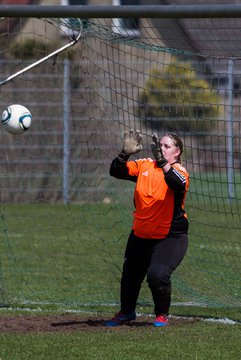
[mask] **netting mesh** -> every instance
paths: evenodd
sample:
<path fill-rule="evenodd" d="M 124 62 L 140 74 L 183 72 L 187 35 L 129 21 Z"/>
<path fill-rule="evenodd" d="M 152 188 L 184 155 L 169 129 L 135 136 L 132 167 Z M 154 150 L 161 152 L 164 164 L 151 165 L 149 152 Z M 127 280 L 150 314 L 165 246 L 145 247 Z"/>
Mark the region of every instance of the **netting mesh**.
<path fill-rule="evenodd" d="M 2 130 L 0 134 L 1 160 L 1 184 L 0 293 L 3 304 L 28 304 L 87 307 L 119 303 L 119 284 L 125 243 L 131 227 L 133 206 L 133 184 L 110 178 L 108 173 L 111 160 L 121 149 L 123 131 L 130 128 L 140 129 L 143 134 L 143 150 L 140 156 L 150 157 L 151 136 L 154 130 L 160 135 L 173 130 L 183 138 L 185 145 L 183 161 L 191 176 L 191 184 L 186 207 L 190 222 L 190 244 L 187 256 L 173 278 L 173 304 L 192 304 L 210 306 L 240 306 L 240 258 L 241 254 L 240 229 L 241 180 L 240 175 L 240 48 L 239 19 L 190 19 L 186 20 L 142 19 L 136 28 L 127 29 L 121 25 L 121 32 L 112 20 L 31 19 L 26 22 L 17 18 L 14 28 L 6 18 L 0 25 L 6 30 L 2 33 L 1 68 L 1 80 L 57 48 L 81 31 L 81 38 L 73 48 L 46 62 L 1 87 L 1 109 L 12 103 L 20 103 L 31 109 L 34 121 L 29 131 L 23 135 L 13 137 Z M 139 300 L 141 305 L 151 303 L 149 291 L 144 284 Z"/>

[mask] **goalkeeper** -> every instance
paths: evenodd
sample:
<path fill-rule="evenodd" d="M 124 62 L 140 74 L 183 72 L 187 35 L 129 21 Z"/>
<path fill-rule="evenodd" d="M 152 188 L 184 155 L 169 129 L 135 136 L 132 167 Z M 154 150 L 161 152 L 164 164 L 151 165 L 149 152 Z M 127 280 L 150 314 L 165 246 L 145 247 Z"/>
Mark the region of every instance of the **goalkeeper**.
<path fill-rule="evenodd" d="M 153 326 L 168 326 L 168 316 L 171 300 L 171 275 L 184 258 L 188 244 L 188 220 L 184 208 L 185 197 L 189 186 L 189 174 L 181 164 L 181 156 L 183 149 L 183 143 L 180 137 L 174 134 L 165 135 L 160 140 L 155 133 L 152 137 L 153 141 L 151 147 L 154 159 L 146 158 L 129 161 L 130 156 L 139 152 L 142 148 L 141 142 L 142 138 L 140 131 L 133 131 L 132 129 L 124 134 L 123 147 L 118 157 L 113 160 L 110 167 L 110 175 L 116 178 L 135 182 L 134 201 L 135 209 L 132 229 L 127 243 L 121 281 L 120 299 L 121 303 L 120 311 L 111 319 L 105 322 L 105 326 L 116 326 L 125 324 L 136 318 L 135 310 L 140 289 L 145 276 L 153 297 L 155 318 Z"/>

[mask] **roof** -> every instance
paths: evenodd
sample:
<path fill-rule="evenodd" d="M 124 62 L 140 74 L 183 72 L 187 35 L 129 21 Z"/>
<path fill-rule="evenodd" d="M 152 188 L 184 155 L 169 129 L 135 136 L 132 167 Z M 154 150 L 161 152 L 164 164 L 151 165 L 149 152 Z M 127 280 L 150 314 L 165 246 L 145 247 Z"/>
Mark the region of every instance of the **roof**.
<path fill-rule="evenodd" d="M 230 18 L 225 19 L 221 18 L 212 19 L 208 18 L 199 19 L 195 18 L 189 18 L 185 19 L 153 19 L 153 21 L 158 28 L 159 33 L 166 46 L 183 51 L 190 51 L 200 56 L 228 57 L 241 58 L 241 18 L 232 19 Z M 158 1 L 159 4 L 174 5 L 207 5 L 207 1 L 203 0 L 166 0 L 164 1 Z M 241 4 L 241 0 L 237 0 L 230 4 L 230 0 L 209 0 L 208 5 L 223 4 L 232 5 L 237 4 Z"/>

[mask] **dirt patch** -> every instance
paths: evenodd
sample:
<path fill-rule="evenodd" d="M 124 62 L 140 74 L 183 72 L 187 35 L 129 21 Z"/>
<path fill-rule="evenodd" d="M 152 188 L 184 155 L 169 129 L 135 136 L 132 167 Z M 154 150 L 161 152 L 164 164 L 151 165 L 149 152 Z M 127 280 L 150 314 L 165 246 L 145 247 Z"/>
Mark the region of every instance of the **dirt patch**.
<path fill-rule="evenodd" d="M 96 317 L 92 316 L 88 317 L 77 315 L 62 314 L 64 315 L 38 316 L 31 316 L 19 315 L 15 316 L 3 315 L 0 316 L 0 333 L 33 333 L 56 332 L 71 332 L 91 330 L 94 331 L 100 329 L 109 329 L 103 325 L 108 318 L 100 316 Z M 115 328 L 115 329 L 128 328 L 152 327 L 152 318 L 139 317 L 136 321 L 131 322 L 130 324 Z M 199 319 L 187 318 L 171 318 L 169 321 L 169 326 L 175 326 L 183 324 L 193 323 L 199 321 Z"/>

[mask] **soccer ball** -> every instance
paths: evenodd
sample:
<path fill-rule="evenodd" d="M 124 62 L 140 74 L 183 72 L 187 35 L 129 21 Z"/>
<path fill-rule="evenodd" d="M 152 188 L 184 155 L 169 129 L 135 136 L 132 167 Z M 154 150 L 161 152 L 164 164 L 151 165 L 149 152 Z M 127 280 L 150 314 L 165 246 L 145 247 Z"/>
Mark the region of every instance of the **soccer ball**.
<path fill-rule="evenodd" d="M 3 111 L 1 121 L 4 129 L 9 133 L 15 135 L 20 134 L 26 132 L 29 128 L 31 124 L 32 120 L 32 116 L 30 112 L 25 106 L 18 104 L 14 104 L 9 106 Z"/>

